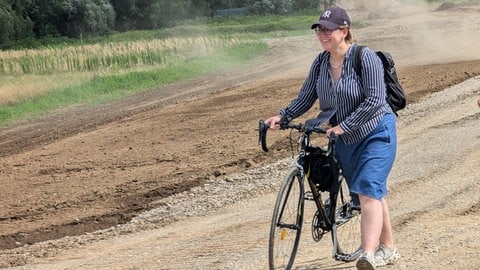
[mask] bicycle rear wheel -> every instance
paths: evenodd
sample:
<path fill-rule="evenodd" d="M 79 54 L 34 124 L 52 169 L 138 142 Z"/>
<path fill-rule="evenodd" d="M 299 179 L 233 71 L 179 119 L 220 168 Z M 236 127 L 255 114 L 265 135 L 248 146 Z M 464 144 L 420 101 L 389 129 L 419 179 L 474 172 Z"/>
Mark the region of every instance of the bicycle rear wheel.
<path fill-rule="evenodd" d="M 342 179 L 337 199 L 336 208 L 335 222 L 332 229 L 332 236 L 334 243 L 334 257 L 336 260 L 348 262 L 356 260 L 361 255 L 361 218 L 359 206 L 353 205 L 347 183 L 341 175 Z"/>
<path fill-rule="evenodd" d="M 269 267 L 271 270 L 276 269 L 291 269 L 297 252 L 302 228 L 304 207 L 304 187 L 299 168 L 293 168 L 287 175 L 280 188 L 274 208 L 270 232 L 269 247 Z"/>

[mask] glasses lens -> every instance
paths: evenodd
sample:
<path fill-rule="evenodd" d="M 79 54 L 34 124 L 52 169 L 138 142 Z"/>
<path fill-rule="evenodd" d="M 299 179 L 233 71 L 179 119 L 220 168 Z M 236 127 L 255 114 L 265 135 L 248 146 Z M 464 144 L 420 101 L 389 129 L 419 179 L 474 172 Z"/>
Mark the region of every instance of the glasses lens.
<path fill-rule="evenodd" d="M 334 30 L 330 30 L 325 28 L 318 27 L 314 29 L 316 30 L 315 31 L 317 35 L 323 34 L 326 35 L 330 35 L 333 31 Z"/>

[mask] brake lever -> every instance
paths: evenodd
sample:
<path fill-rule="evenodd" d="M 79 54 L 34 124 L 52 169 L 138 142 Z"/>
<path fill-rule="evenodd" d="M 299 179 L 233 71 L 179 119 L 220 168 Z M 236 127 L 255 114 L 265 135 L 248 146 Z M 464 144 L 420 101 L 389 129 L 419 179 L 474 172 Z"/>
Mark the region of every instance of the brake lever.
<path fill-rule="evenodd" d="M 329 137 L 328 148 L 328 153 L 327 151 L 326 155 L 329 156 L 332 154 L 334 155 L 336 153 L 333 153 L 334 149 L 334 145 L 336 142 L 338 138 L 338 135 L 332 132 Z"/>

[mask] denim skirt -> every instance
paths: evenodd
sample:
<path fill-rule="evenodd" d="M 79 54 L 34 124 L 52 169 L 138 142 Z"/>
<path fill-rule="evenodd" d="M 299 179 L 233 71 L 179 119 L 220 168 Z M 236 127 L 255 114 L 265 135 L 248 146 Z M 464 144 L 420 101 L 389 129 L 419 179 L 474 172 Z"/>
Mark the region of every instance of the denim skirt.
<path fill-rule="evenodd" d="M 345 144 L 340 138 L 336 144 L 336 155 L 351 193 L 361 195 L 380 200 L 387 194 L 387 179 L 393 165 L 395 159 L 397 146 L 396 127 L 396 119 L 394 114 L 386 114 L 382 119 L 374 130 L 360 141 L 353 144 Z M 354 195 L 354 202 L 358 204 L 357 199 Z"/>

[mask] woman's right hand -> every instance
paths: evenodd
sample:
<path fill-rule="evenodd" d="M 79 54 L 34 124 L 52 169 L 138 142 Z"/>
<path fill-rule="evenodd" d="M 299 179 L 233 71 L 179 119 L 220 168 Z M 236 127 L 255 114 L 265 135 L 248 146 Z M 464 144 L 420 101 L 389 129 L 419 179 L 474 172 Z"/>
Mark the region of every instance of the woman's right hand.
<path fill-rule="evenodd" d="M 282 118 L 282 116 L 280 115 L 275 115 L 277 116 L 273 116 L 265 120 L 265 122 L 269 127 L 271 129 L 278 130 L 280 127 L 280 122 Z"/>

